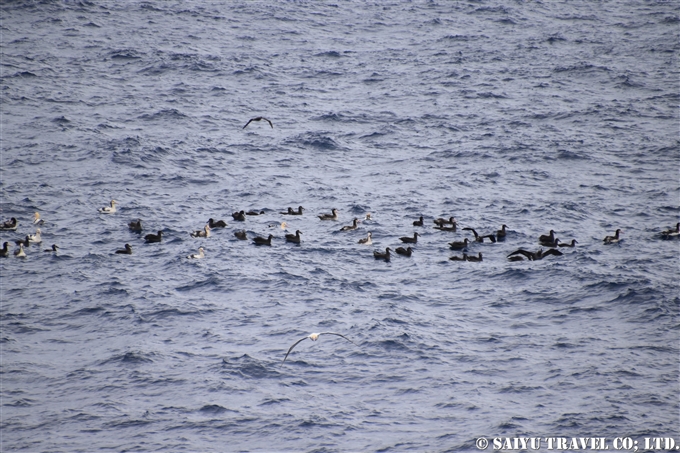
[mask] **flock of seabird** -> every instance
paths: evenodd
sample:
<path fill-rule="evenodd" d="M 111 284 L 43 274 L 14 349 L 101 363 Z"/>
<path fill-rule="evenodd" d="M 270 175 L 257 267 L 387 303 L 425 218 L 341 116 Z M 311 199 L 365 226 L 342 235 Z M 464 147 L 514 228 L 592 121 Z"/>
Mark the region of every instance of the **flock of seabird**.
<path fill-rule="evenodd" d="M 553 229 L 548 234 L 539 236 L 538 241 L 542 246 L 549 247 L 545 252 L 542 248 L 535 252 L 519 249 L 507 255 L 508 261 L 537 261 L 551 255 L 559 256 L 564 254 L 557 247 L 574 247 L 578 243 L 575 238 L 569 243 L 561 243 Z M 26 235 L 25 239 L 15 240 L 19 248 L 14 251 L 14 257 L 26 258 L 25 249 L 32 244 L 41 244 L 41 229 L 37 228 L 35 234 Z M 470 226 L 461 229 L 472 232 L 475 242 L 482 243 L 487 238 L 492 244 L 505 239 L 507 226 L 503 225 L 496 233 L 480 235 Z M 193 231 L 190 236 L 196 238 L 208 238 L 212 229 L 227 227 L 226 221 L 210 218 L 202 230 Z M 307 339 L 315 341 L 322 335 L 333 335 L 338 336 L 356 345 L 353 341 L 340 333 L 330 332 L 322 332 L 310 334 L 296 341 L 287 351 L 281 364 L 285 363 L 288 356 L 297 345 Z M 457 232 L 457 220 L 452 216 L 447 219 L 441 217 L 434 220 L 435 230 Z M 464 253 L 460 256 L 455 255 L 450 257 L 450 261 L 482 262 L 484 257 L 479 251 L 477 256 Z M 247 216 L 265 215 L 264 211 L 247 211 L 241 210 L 232 214 L 234 221 L 245 221 Z M 0 231 L 17 231 L 18 220 L 13 217 L 0 225 Z M 452 250 L 467 250 L 470 240 L 466 238 L 462 241 L 455 241 L 448 244 Z M 680 221 L 675 228 L 663 231 L 659 234 L 665 238 L 674 238 L 680 236 Z M 253 237 L 253 243 L 259 246 L 263 245 L 270 246 L 274 235 L 269 233 L 268 237 Z M 391 248 L 387 247 L 384 252 L 376 250 L 373 253 L 375 259 L 389 261 L 391 257 Z M 296 244 L 301 244 L 301 230 L 296 230 L 295 234 L 285 234 L 285 241 Z M 111 200 L 110 204 L 97 210 L 103 214 L 111 214 L 116 213 L 117 200 Z M 147 243 L 161 243 L 163 234 L 160 230 L 155 234 L 147 234 L 144 238 Z M 128 227 L 131 232 L 139 233 L 143 232 L 142 219 L 129 222 Z M 614 244 L 620 241 L 621 229 L 617 229 L 613 236 L 606 236 L 603 240 L 603 244 Z M 321 220 L 337 221 L 339 217 L 337 209 L 333 208 L 330 214 L 326 213 L 317 216 Z M 403 244 L 416 244 L 420 233 L 414 232 L 413 237 L 407 236 L 398 238 Z M 396 248 L 395 253 L 410 258 L 413 252 L 412 246 Z M 304 208 L 300 205 L 296 211 L 290 207 L 279 214 L 301 216 Z M 360 219 L 354 218 L 351 225 L 343 226 L 339 231 L 352 231 L 357 229 Z M 199 246 L 198 253 L 188 255 L 186 259 L 201 259 L 205 257 L 205 249 Z M 123 249 L 115 250 L 115 254 L 132 255 L 132 248 L 131 244 L 125 244 Z M 244 130 L 251 122 L 266 121 L 273 128 L 272 121 L 263 117 L 251 118 L 243 127 Z M 359 239 L 358 244 L 365 245 L 372 245 L 372 234 L 369 230 L 367 237 Z M 9 242 L 5 242 L 0 250 L 0 257 L 9 257 Z M 33 225 L 40 226 L 45 223 L 37 211 L 33 217 Z M 246 230 L 234 231 L 237 240 L 247 240 Z M 418 220 L 413 221 L 413 227 L 424 227 L 424 218 L 421 214 Z M 46 252 L 57 252 L 58 246 L 54 244 Z M 287 222 L 282 222 L 279 226 L 285 230 Z M 369 212 L 364 220 L 372 220 Z"/>
<path fill-rule="evenodd" d="M 553 229 L 548 234 L 540 235 L 537 240 L 541 246 L 549 248 L 545 251 L 541 248 L 535 252 L 519 249 L 507 255 L 508 261 L 537 261 L 551 255 L 559 256 L 564 254 L 557 248 L 568 247 L 575 247 L 578 242 L 575 238 L 568 243 L 561 242 Z M 503 225 L 494 233 L 480 234 L 473 228 L 464 226 L 463 231 L 470 231 L 474 237 L 448 243 L 451 250 L 466 252 L 472 243 L 483 243 L 487 240 L 492 243 L 504 240 L 507 234 L 507 226 Z M 14 251 L 16 257 L 26 257 L 26 249 L 32 244 L 42 243 L 41 229 L 37 228 L 35 234 L 29 234 L 15 242 L 19 248 Z M 228 227 L 224 220 L 215 220 L 211 217 L 202 229 L 191 232 L 190 236 L 196 238 L 211 238 L 211 230 Z M 457 220 L 452 216 L 448 218 L 438 218 L 433 221 L 435 229 L 442 231 L 457 231 Z M 233 221 L 244 222 L 248 216 L 264 215 L 265 211 L 242 210 L 232 213 Z M 480 262 L 484 259 L 481 252 L 475 256 L 465 253 L 461 256 L 451 256 L 449 260 L 458 261 Z M 258 246 L 271 246 L 274 235 L 270 234 L 266 237 L 254 236 L 251 241 Z M 0 231 L 17 231 L 18 220 L 13 217 L 0 225 Z M 339 217 L 339 209 L 333 208 L 330 213 L 324 213 L 317 216 L 321 221 L 336 221 Z M 662 238 L 672 238 L 680 236 L 680 221 L 674 228 L 660 232 Z M 145 243 L 162 243 L 163 232 L 159 230 L 156 234 L 151 233 L 144 236 Z M 373 251 L 374 259 L 390 261 L 392 248 L 387 247 L 384 252 L 377 250 Z M 621 241 L 622 229 L 617 229 L 614 234 L 603 239 L 603 244 L 613 244 Z M 295 234 L 285 234 L 285 241 L 296 244 L 301 244 L 302 231 L 296 230 Z M 141 233 L 143 229 L 141 218 L 128 222 L 128 227 L 131 232 Z M 111 200 L 110 205 L 97 209 L 102 214 L 116 214 L 117 200 Z M 413 236 L 403 236 L 398 239 L 405 244 L 417 244 L 420 233 L 414 231 Z M 339 231 L 345 232 L 357 230 L 362 220 L 354 218 L 351 225 L 342 226 Z M 296 210 L 290 207 L 280 215 L 302 216 L 305 208 L 299 206 Z M 396 248 L 395 253 L 410 258 L 414 251 L 411 246 Z M 366 237 L 358 240 L 359 245 L 372 245 L 372 234 L 369 230 Z M 37 211 L 33 217 L 33 226 L 44 226 L 44 221 Z M 132 246 L 126 243 L 124 248 L 113 252 L 117 254 L 132 254 Z M 9 257 L 9 243 L 5 242 L 0 250 L 0 257 Z M 240 240 L 248 240 L 246 230 L 234 231 L 235 237 Z M 205 258 L 205 250 L 201 247 L 197 254 L 188 255 L 189 259 Z M 418 220 L 413 221 L 413 227 L 424 227 L 424 218 L 421 214 Z M 284 230 L 287 226 L 286 222 L 268 225 L 273 228 L 277 226 Z M 59 248 L 56 244 L 44 252 L 56 252 Z M 365 220 L 371 220 L 371 214 L 366 214 Z M 258 121 L 267 118 L 254 118 L 250 121 Z"/>
<path fill-rule="evenodd" d="M 564 254 L 557 248 L 564 247 L 574 247 L 579 242 L 573 238 L 570 243 L 561 243 L 553 229 L 547 234 L 539 236 L 538 241 L 541 246 L 548 247 L 545 251 L 541 248 L 533 252 L 521 248 L 507 255 L 508 261 L 537 261 L 549 256 L 559 256 Z M 448 243 L 451 250 L 466 252 L 471 243 L 484 243 L 486 238 L 492 243 L 504 240 L 507 234 L 507 225 L 502 225 L 501 229 L 493 233 L 479 235 L 472 227 L 461 228 L 465 231 L 470 231 L 474 237 Z M 26 258 L 26 250 L 30 245 L 42 243 L 41 229 L 37 228 L 35 233 L 26 235 L 24 239 L 15 240 L 18 247 L 13 253 L 15 257 Z M 209 238 L 211 230 L 228 227 L 224 220 L 216 221 L 211 217 L 203 228 L 189 233 L 192 238 Z M 311 333 L 295 342 L 288 350 L 282 362 L 282 365 L 295 347 L 306 338 L 316 342 L 320 335 L 335 335 L 353 343 L 350 339 L 339 333 L 329 332 Z M 441 231 L 457 231 L 457 220 L 452 216 L 447 219 L 439 218 L 434 220 L 434 228 Z M 465 253 L 460 256 L 456 255 L 449 257 L 450 261 L 483 262 L 483 254 L 479 251 L 476 256 Z M 233 221 L 242 222 L 249 216 L 263 215 L 264 211 L 242 211 L 232 213 Z M 274 235 L 270 234 L 266 237 L 257 236 L 251 239 L 256 246 L 271 246 Z M 19 222 L 13 217 L 0 225 L 0 231 L 16 231 Z M 675 228 L 660 232 L 660 236 L 667 239 L 680 237 L 680 221 Z M 390 261 L 392 248 L 387 247 L 384 252 L 377 250 L 373 251 L 374 259 L 379 260 Z M 333 208 L 331 212 L 318 215 L 321 221 L 336 221 L 339 217 L 339 209 Z M 162 243 L 163 232 L 159 230 L 156 234 L 151 233 L 144 236 L 146 243 Z M 603 244 L 614 244 L 620 242 L 622 229 L 617 229 L 614 234 L 603 239 Z M 110 204 L 97 210 L 102 214 L 116 214 L 117 200 L 111 200 Z M 285 241 L 300 245 L 302 232 L 296 229 L 295 234 L 285 234 Z M 128 227 L 131 232 L 141 233 L 143 229 L 141 218 L 128 223 Z M 398 239 L 405 244 L 417 244 L 420 233 L 414 232 L 413 236 L 403 236 Z M 412 246 L 396 248 L 395 253 L 405 257 L 411 257 L 414 251 Z M 344 232 L 357 230 L 361 220 L 354 218 L 351 225 L 344 226 L 339 230 Z M 279 214 L 302 216 L 304 208 L 300 205 L 296 211 L 291 207 Z M 187 259 L 201 259 L 205 257 L 205 249 L 199 246 L 198 253 L 188 255 Z M 132 255 L 132 246 L 126 243 L 123 249 L 115 250 L 115 254 Z M 369 230 L 366 237 L 358 240 L 359 245 L 372 245 L 372 235 Z M 45 223 L 37 211 L 33 217 L 33 225 L 41 227 Z M 5 242 L 0 250 L 0 257 L 9 257 L 9 242 Z M 233 233 L 240 240 L 248 240 L 245 229 Z M 413 221 L 414 227 L 424 227 L 424 217 L 420 216 L 418 220 Z M 59 247 L 55 244 L 43 251 L 53 253 L 58 251 Z M 286 222 L 269 226 L 286 229 Z M 366 214 L 365 220 L 371 220 L 371 214 Z M 266 118 L 255 118 L 250 121 L 266 120 Z"/>

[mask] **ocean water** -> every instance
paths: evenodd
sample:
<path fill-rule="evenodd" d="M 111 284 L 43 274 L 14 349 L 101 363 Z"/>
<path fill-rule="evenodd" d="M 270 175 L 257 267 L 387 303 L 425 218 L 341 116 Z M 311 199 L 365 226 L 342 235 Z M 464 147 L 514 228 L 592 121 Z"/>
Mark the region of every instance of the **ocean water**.
<path fill-rule="evenodd" d="M 659 235 L 680 221 L 680 149 L 678 133 L 680 5 L 670 1 L 388 1 L 374 2 L 22 1 L 1 3 L 1 115 L 0 220 L 19 219 L 17 232 L 0 231 L 0 242 L 13 242 L 35 232 L 33 212 L 42 214 L 42 244 L 27 247 L 27 258 L 0 258 L 0 451 L 477 451 L 476 439 L 527 437 L 557 437 L 604 437 L 613 451 L 615 439 L 675 438 L 680 443 L 680 297 L 678 281 L 680 242 Z M 576 238 L 577 246 L 539 261 L 510 262 L 506 256 L 517 249 L 538 250 L 538 236 L 552 230 L 564 243 Z M 469 255 L 483 254 L 483 262 L 454 262 L 447 243 L 473 237 L 465 226 L 487 235 L 504 224 L 509 228 L 505 241 L 469 244 Z M 389 262 L 374 259 L 373 250 L 394 249 L 415 232 L 421 234 L 410 258 L 394 255 Z M 229 224 L 203 239 L 189 236 L 211 217 Z M 238 229 L 251 237 L 274 235 L 271 248 L 236 239 Z M 282 364 L 290 345 L 313 332 L 339 332 L 355 344 L 329 334 L 299 343 Z M 457 232 L 437 231 L 432 220 L 455 216 Z M 232 220 L 232 211 L 265 211 L 242 222 Z M 285 243 L 284 234 L 301 230 L 302 244 Z M 142 236 L 162 230 L 162 243 L 146 244 Z M 97 212 L 114 198 L 119 203 L 115 215 Z M 622 229 L 620 243 L 604 245 L 602 238 Z M 141 217 L 145 231 L 131 233 L 126 224 Z M 340 212 L 337 222 L 317 219 L 335 207 Z M 355 218 L 362 220 L 355 231 L 338 231 Z M 185 258 L 204 246 L 205 260 Z M 279 214 L 302 205 L 302 217 Z M 114 254 L 128 242 L 133 255 Z M 357 244 L 370 230 L 373 245 Z M 59 252 L 43 253 L 53 243 Z M 423 227 L 411 224 L 423 215 Z"/>

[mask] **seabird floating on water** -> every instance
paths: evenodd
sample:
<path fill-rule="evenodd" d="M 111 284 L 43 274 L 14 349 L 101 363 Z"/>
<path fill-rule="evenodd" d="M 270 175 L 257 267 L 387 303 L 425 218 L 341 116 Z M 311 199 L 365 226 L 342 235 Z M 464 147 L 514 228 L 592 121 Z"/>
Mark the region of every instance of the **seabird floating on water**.
<path fill-rule="evenodd" d="M 457 241 L 449 243 L 450 248 L 454 250 L 459 250 L 463 249 L 467 247 L 469 242 L 468 238 L 466 238 L 462 241 Z"/>
<path fill-rule="evenodd" d="M 271 246 L 271 241 L 274 236 L 271 233 L 266 239 L 262 237 L 254 237 L 253 241 L 255 245 L 264 245 Z"/>
<path fill-rule="evenodd" d="M 15 244 L 18 245 L 22 245 L 22 244 L 26 247 L 28 247 L 30 244 L 29 237 L 28 235 L 22 240 L 15 240 Z"/>
<path fill-rule="evenodd" d="M 149 243 L 161 242 L 162 238 L 162 231 L 159 230 L 156 235 L 152 234 L 147 234 L 145 237 L 145 241 Z"/>
<path fill-rule="evenodd" d="M 192 254 L 187 256 L 188 259 L 201 259 L 205 257 L 204 250 L 204 248 L 203 247 L 199 247 L 198 252 L 198 254 Z"/>
<path fill-rule="evenodd" d="M 503 224 L 500 231 L 499 229 L 496 233 L 496 238 L 499 240 L 501 240 L 505 238 L 507 233 L 506 230 L 507 226 L 504 224 Z"/>
<path fill-rule="evenodd" d="M 434 220 L 433 222 L 438 226 L 442 226 L 449 225 L 455 226 L 457 222 L 456 221 L 456 220 L 452 215 L 448 220 L 443 218 L 439 218 Z"/>
<path fill-rule="evenodd" d="M 555 241 L 555 231 L 551 229 L 548 235 L 541 235 L 539 238 L 539 242 L 544 243 L 542 242 L 547 242 L 554 243 Z"/>
<path fill-rule="evenodd" d="M 603 240 L 604 244 L 607 244 L 618 243 L 620 240 L 619 234 L 623 231 L 621 229 L 617 229 L 614 236 L 606 236 Z"/>
<path fill-rule="evenodd" d="M 423 216 L 421 216 L 418 218 L 420 219 L 413 222 L 413 226 L 423 226 L 424 224 L 424 220 Z"/>
<path fill-rule="evenodd" d="M 342 231 L 348 231 L 357 229 L 358 223 L 358 219 L 356 218 L 353 219 L 353 224 L 348 226 L 344 226 L 339 230 Z"/>
<path fill-rule="evenodd" d="M 268 227 L 270 228 L 274 228 L 278 227 L 283 230 L 286 230 L 287 226 L 288 226 L 286 222 L 284 221 L 285 222 L 269 224 Z"/>
<path fill-rule="evenodd" d="M 327 334 L 339 336 L 345 339 L 356 346 L 356 344 L 348 338 L 341 334 L 332 332 L 322 332 L 320 333 L 313 333 L 296 341 L 289 349 L 286 354 L 282 362 L 282 365 L 290 353 L 296 345 L 305 340 L 309 339 L 316 342 L 319 336 Z"/>
<path fill-rule="evenodd" d="M 298 244 L 301 242 L 300 234 L 302 234 L 300 230 L 297 230 L 295 234 L 286 234 L 285 237 L 286 241 Z"/>
<path fill-rule="evenodd" d="M 249 120 L 243 128 L 244 130 L 251 122 L 255 121 L 259 121 L 263 120 L 267 121 L 270 125 L 273 130 L 273 125 L 271 121 L 266 118 L 259 116 L 261 117 L 256 117 Z"/>
<path fill-rule="evenodd" d="M 219 228 L 223 228 L 227 226 L 226 222 L 222 220 L 214 221 L 215 220 L 211 217 L 208 221 L 208 226 L 212 229 Z"/>
<path fill-rule="evenodd" d="M 0 226 L 0 230 L 16 230 L 18 225 L 16 218 L 12 217 L 12 218 L 6 221 Z"/>
<path fill-rule="evenodd" d="M 379 252 L 380 251 L 375 251 L 373 252 L 375 260 L 376 259 L 381 259 L 386 261 L 390 261 L 390 253 L 391 249 L 387 246 L 385 253 Z"/>
<path fill-rule="evenodd" d="M 479 252 L 477 257 L 473 256 L 467 256 L 467 261 L 472 262 L 479 262 L 483 261 L 482 253 L 480 252 Z"/>
<path fill-rule="evenodd" d="M 261 215 L 265 214 L 265 211 L 260 211 L 248 210 L 250 211 L 246 212 L 246 215 L 253 216 Z"/>
<path fill-rule="evenodd" d="M 575 247 L 575 244 L 579 243 L 574 239 L 571 239 L 573 240 L 569 243 L 564 243 L 560 242 L 557 244 L 559 248 L 560 247 Z"/>
<path fill-rule="evenodd" d="M 53 244 L 50 249 L 47 249 L 43 251 L 45 252 L 58 252 L 56 251 L 60 248 L 55 244 Z"/>
<path fill-rule="evenodd" d="M 234 235 L 240 240 L 247 240 L 247 235 L 245 230 L 240 230 L 242 231 L 238 231 L 234 232 Z"/>
<path fill-rule="evenodd" d="M 552 241 L 541 241 L 540 244 L 547 247 L 554 248 L 558 246 L 559 246 L 559 238 L 555 237 L 555 240 L 551 242 Z"/>
<path fill-rule="evenodd" d="M 661 235 L 667 237 L 675 237 L 680 236 L 680 221 L 678 224 L 677 222 L 675 229 L 671 229 L 661 232 Z"/>
<path fill-rule="evenodd" d="M 210 233 L 211 227 L 207 224 L 206 223 L 203 230 L 198 230 L 191 233 L 191 237 L 197 238 L 198 237 L 202 237 L 206 238 L 210 237 Z"/>
<path fill-rule="evenodd" d="M 338 218 L 338 210 L 334 208 L 333 210 L 332 208 L 332 214 L 323 214 L 317 216 L 322 220 L 337 220 Z"/>
<path fill-rule="evenodd" d="M 467 261 L 468 255 L 464 253 L 462 257 L 456 256 L 452 256 L 448 259 L 450 260 L 455 261 Z"/>
<path fill-rule="evenodd" d="M 4 242 L 3 247 L 0 251 L 0 257 L 8 257 L 9 255 L 9 242 Z"/>
<path fill-rule="evenodd" d="M 42 242 L 41 235 L 41 229 L 39 228 L 37 228 L 35 234 L 27 236 L 29 243 L 40 243 Z"/>
<path fill-rule="evenodd" d="M 24 258 L 27 256 L 24 250 L 24 244 L 22 243 L 20 244 L 19 245 L 19 249 L 14 251 L 14 256 L 18 258 Z"/>
<path fill-rule="evenodd" d="M 281 214 L 286 215 L 302 215 L 303 213 L 304 208 L 301 206 L 299 206 L 297 211 L 294 210 L 290 207 L 289 206 L 286 212 L 281 212 Z"/>
<path fill-rule="evenodd" d="M 412 255 L 412 249 L 411 247 L 407 247 L 406 249 L 402 247 L 398 247 L 395 251 L 397 254 L 409 257 L 413 256 Z"/>
<path fill-rule="evenodd" d="M 246 215 L 244 210 L 240 210 L 242 211 L 232 213 L 232 217 L 233 217 L 235 221 L 245 221 L 246 219 Z"/>
<path fill-rule="evenodd" d="M 485 238 L 486 238 L 490 239 L 492 243 L 496 243 L 496 237 L 492 234 L 481 236 L 472 228 L 468 227 L 462 229 L 466 231 L 470 231 L 473 233 L 476 242 L 483 243 L 484 239 Z"/>
<path fill-rule="evenodd" d="M 372 233 L 370 232 L 368 232 L 366 238 L 359 239 L 358 242 L 359 244 L 366 245 L 371 245 L 372 243 Z"/>
<path fill-rule="evenodd" d="M 40 216 L 39 212 L 35 212 L 33 218 L 33 223 L 38 225 L 42 225 L 44 224 L 44 220 L 41 219 Z"/>
<path fill-rule="evenodd" d="M 507 255 L 508 258 L 519 255 L 523 255 L 530 261 L 537 261 L 542 259 L 550 255 L 560 256 L 564 254 L 557 249 L 551 248 L 545 252 L 541 249 L 534 253 L 521 249 L 515 251 Z"/>
<path fill-rule="evenodd" d="M 114 200 L 111 200 L 110 205 L 110 206 L 103 207 L 98 210 L 100 213 L 111 214 L 116 212 L 116 204 L 118 204 L 118 202 Z"/>
<path fill-rule="evenodd" d="M 142 226 L 142 222 L 141 219 L 137 219 L 136 221 L 132 221 L 128 223 L 128 226 L 130 231 L 139 233 L 143 230 Z"/>
<path fill-rule="evenodd" d="M 131 255 L 132 253 L 132 248 L 130 244 L 125 244 L 124 249 L 120 249 L 115 251 L 115 254 L 126 254 Z"/>
<path fill-rule="evenodd" d="M 404 243 L 417 243 L 417 239 L 420 233 L 414 232 L 414 236 L 412 237 L 400 237 L 400 240 Z"/>

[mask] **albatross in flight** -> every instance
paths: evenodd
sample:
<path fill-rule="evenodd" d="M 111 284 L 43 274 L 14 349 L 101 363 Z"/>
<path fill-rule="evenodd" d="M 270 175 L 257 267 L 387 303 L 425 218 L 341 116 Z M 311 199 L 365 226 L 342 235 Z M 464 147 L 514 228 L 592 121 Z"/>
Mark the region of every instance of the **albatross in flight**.
<path fill-rule="evenodd" d="M 273 127 L 273 125 L 271 121 L 266 118 L 262 117 L 257 117 L 250 119 L 243 128 L 244 130 L 251 122 L 256 121 L 266 120 L 270 125 L 272 129 Z"/>
<path fill-rule="evenodd" d="M 345 339 L 356 346 L 358 345 L 343 335 L 338 333 L 330 332 L 322 332 L 320 333 L 312 333 L 309 335 L 302 338 L 297 341 L 290 347 L 283 360 L 282 363 L 283 364 L 290 353 L 294 348 L 297 345 L 304 340 L 309 339 L 313 341 L 317 341 L 319 336 L 322 335 L 327 334 L 339 336 Z"/>

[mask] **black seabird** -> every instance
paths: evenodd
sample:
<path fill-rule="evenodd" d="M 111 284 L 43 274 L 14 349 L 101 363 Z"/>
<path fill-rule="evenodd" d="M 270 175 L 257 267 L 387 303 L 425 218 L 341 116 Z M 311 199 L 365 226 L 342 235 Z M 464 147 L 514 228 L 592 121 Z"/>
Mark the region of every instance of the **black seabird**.
<path fill-rule="evenodd" d="M 208 226 L 212 229 L 219 228 L 223 228 L 227 226 L 226 222 L 222 220 L 214 221 L 215 220 L 211 217 L 208 221 Z"/>
<path fill-rule="evenodd" d="M 148 234 L 145 236 L 145 240 L 148 244 L 149 243 L 161 242 L 162 238 L 162 231 L 158 231 L 157 235 L 152 234 Z"/>
<path fill-rule="evenodd" d="M 564 243 L 560 242 L 557 244 L 559 248 L 560 247 L 575 247 L 575 244 L 579 243 L 574 239 L 571 239 L 573 240 L 569 243 Z"/>
<path fill-rule="evenodd" d="M 456 221 L 456 220 L 453 216 L 448 219 L 440 218 L 434 220 L 433 222 L 438 226 L 453 225 L 455 226 L 457 222 Z"/>
<path fill-rule="evenodd" d="M 468 245 L 469 241 L 466 237 L 463 241 L 452 242 L 448 244 L 452 250 L 460 250 L 466 248 Z"/>
<path fill-rule="evenodd" d="M 620 240 L 619 234 L 623 231 L 621 229 L 617 229 L 614 236 L 606 236 L 603 240 L 604 244 L 607 244 L 618 243 Z"/>
<path fill-rule="evenodd" d="M 541 260 L 542 259 L 549 255 L 561 256 L 563 253 L 556 249 L 552 248 L 545 252 L 541 249 L 534 253 L 524 250 L 520 249 L 507 255 L 508 258 L 518 255 L 524 255 L 528 260 L 533 261 Z"/>
<path fill-rule="evenodd" d="M 418 218 L 420 219 L 413 222 L 413 226 L 422 226 L 424 225 L 424 221 L 423 216 L 421 216 Z"/>
<path fill-rule="evenodd" d="M 338 218 L 338 210 L 334 208 L 333 210 L 332 208 L 332 214 L 323 214 L 317 216 L 322 220 L 337 220 Z"/>
<path fill-rule="evenodd" d="M 298 229 L 295 234 L 286 234 L 285 237 L 286 241 L 298 244 L 301 242 L 300 234 L 302 234 Z"/>
<path fill-rule="evenodd" d="M 30 244 L 29 236 L 27 235 L 24 240 L 15 240 L 15 244 L 20 245 L 24 245 L 22 246 L 28 247 Z"/>
<path fill-rule="evenodd" d="M 553 243 L 555 240 L 555 231 L 551 229 L 548 235 L 541 235 L 539 238 L 539 242 L 549 242 Z"/>
<path fill-rule="evenodd" d="M 302 215 L 303 213 L 304 208 L 301 206 L 299 206 L 297 211 L 294 210 L 290 207 L 289 206 L 287 212 L 281 212 L 281 214 L 286 215 Z"/>
<path fill-rule="evenodd" d="M 120 249 L 115 251 L 116 254 L 126 254 L 131 255 L 132 253 L 132 248 L 130 244 L 125 244 L 124 249 Z"/>
<path fill-rule="evenodd" d="M 357 228 L 358 224 L 358 219 L 356 218 L 353 219 L 353 224 L 350 226 L 344 226 L 339 230 L 342 231 L 347 231 L 354 230 Z"/>
<path fill-rule="evenodd" d="M 240 210 L 242 211 L 232 213 L 232 217 L 233 217 L 235 221 L 245 221 L 246 219 L 246 215 L 244 210 Z"/>
<path fill-rule="evenodd" d="M 558 246 L 559 244 L 559 238 L 555 237 L 555 240 L 551 242 L 552 241 L 540 241 L 540 244 L 547 247 L 554 248 Z"/>
<path fill-rule="evenodd" d="M 132 221 L 128 223 L 129 230 L 133 232 L 137 232 L 138 233 L 142 231 L 142 223 L 141 219 L 137 219 L 137 221 Z"/>
<path fill-rule="evenodd" d="M 505 238 L 506 236 L 506 229 L 507 227 L 504 223 L 501 228 L 501 230 L 497 230 L 496 234 L 496 238 L 499 240 L 501 240 Z"/>
<path fill-rule="evenodd" d="M 255 237 L 253 240 L 254 244 L 259 245 L 264 245 L 271 246 L 271 240 L 274 236 L 270 234 L 266 239 L 262 237 Z"/>
<path fill-rule="evenodd" d="M 244 130 L 251 122 L 256 121 L 266 120 L 270 125 L 272 129 L 273 127 L 273 125 L 271 121 L 266 118 L 259 116 L 261 117 L 256 117 L 251 119 L 247 122 L 243 128 Z"/>
<path fill-rule="evenodd" d="M 375 251 L 373 252 L 375 260 L 376 259 L 381 259 L 386 261 L 390 261 L 390 253 L 391 249 L 387 246 L 385 253 L 379 252 L 380 251 Z"/>
<path fill-rule="evenodd" d="M 43 251 L 45 252 L 58 252 L 56 251 L 60 248 L 55 244 L 53 244 L 50 249 L 47 249 Z"/>
<path fill-rule="evenodd" d="M 9 255 L 9 242 L 4 242 L 3 247 L 0 251 L 0 257 L 8 257 Z"/>
<path fill-rule="evenodd" d="M 265 214 L 265 211 L 257 211 L 251 210 L 247 212 L 246 211 L 246 215 L 253 216 L 261 215 Z"/>
<path fill-rule="evenodd" d="M 479 262 L 483 261 L 482 253 L 480 252 L 479 252 L 477 257 L 473 256 L 467 256 L 467 261 L 472 262 Z"/>
<path fill-rule="evenodd" d="M 413 256 L 412 255 L 412 249 L 411 247 L 407 247 L 406 249 L 402 247 L 398 247 L 395 251 L 397 254 L 409 257 Z"/>
<path fill-rule="evenodd" d="M 417 232 L 415 232 L 413 237 L 400 237 L 399 239 L 404 243 L 417 243 L 417 239 L 419 235 Z"/>
<path fill-rule="evenodd" d="M 17 219 L 13 217 L 8 220 L 4 222 L 3 223 L 0 227 L 0 230 L 16 230 L 18 225 Z"/>
<path fill-rule="evenodd" d="M 240 240 L 247 240 L 247 235 L 245 230 L 240 230 L 242 231 L 238 231 L 234 232 L 234 235 Z"/>
<path fill-rule="evenodd" d="M 485 237 L 490 239 L 492 243 L 496 243 L 496 237 L 492 234 L 482 236 L 478 235 L 476 231 L 472 228 L 466 227 L 467 228 L 463 228 L 463 230 L 470 231 L 474 234 L 476 242 L 483 243 Z"/>

